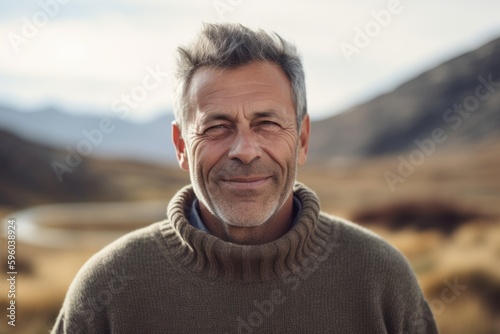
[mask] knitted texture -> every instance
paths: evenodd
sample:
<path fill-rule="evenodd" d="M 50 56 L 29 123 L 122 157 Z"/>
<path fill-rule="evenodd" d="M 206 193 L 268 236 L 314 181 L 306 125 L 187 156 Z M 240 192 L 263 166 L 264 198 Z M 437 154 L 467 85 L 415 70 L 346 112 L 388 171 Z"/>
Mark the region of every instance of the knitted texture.
<path fill-rule="evenodd" d="M 185 218 L 195 196 L 190 186 L 181 189 L 170 202 L 167 211 L 167 219 L 126 235 L 103 249 L 85 264 L 72 282 L 52 333 L 315 333 L 437 333 L 433 317 L 418 285 L 415 275 L 405 258 L 395 249 L 371 232 L 344 220 L 320 213 L 318 197 L 302 184 L 296 184 L 294 191 L 302 204 L 299 221 L 286 235 L 272 242 L 260 245 L 239 245 L 224 241 L 191 226 Z"/>

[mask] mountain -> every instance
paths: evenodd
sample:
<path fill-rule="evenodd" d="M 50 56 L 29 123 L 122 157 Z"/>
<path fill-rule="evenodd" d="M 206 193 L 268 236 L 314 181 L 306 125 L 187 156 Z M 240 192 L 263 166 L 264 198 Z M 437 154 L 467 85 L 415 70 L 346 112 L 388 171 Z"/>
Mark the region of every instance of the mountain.
<path fill-rule="evenodd" d="M 59 182 L 51 167 L 52 162 L 66 160 L 64 151 L 38 145 L 22 139 L 6 131 L 0 130 L 0 177 L 2 185 L 0 191 L 0 204 L 10 206 L 21 207 L 55 201 L 79 201 L 86 198 L 93 197 L 98 201 L 102 197 L 120 197 L 117 193 L 109 195 L 110 188 L 105 187 L 106 182 L 89 172 L 89 160 L 85 157 L 74 170 L 64 175 L 63 182 Z"/>
<path fill-rule="evenodd" d="M 344 112 L 319 122 L 314 122 L 312 126 L 309 156 L 312 161 L 323 161 L 327 159 L 383 155 L 419 149 L 427 143 L 430 150 L 434 144 L 434 149 L 458 150 L 465 145 L 478 145 L 486 141 L 497 140 L 500 132 L 500 38 L 479 48 L 448 61 L 399 86 L 391 92 L 377 97 L 365 103 L 353 107 Z"/>
<path fill-rule="evenodd" d="M 78 150 L 78 144 L 83 155 L 118 159 L 130 159 L 163 164 L 168 163 L 175 163 L 175 152 L 171 143 L 171 124 L 174 119 L 173 113 L 167 113 L 151 121 L 142 123 L 132 122 L 118 118 L 86 115 L 75 115 L 66 113 L 50 108 L 34 112 L 22 112 L 6 107 L 0 107 L 0 128 L 13 133 L 25 139 L 49 146 L 67 151 Z"/>
<path fill-rule="evenodd" d="M 150 199 L 169 199 L 171 193 L 188 183 L 188 174 L 177 167 L 161 166 L 157 164 L 150 164 L 133 161 L 98 159 L 91 157 L 79 157 L 62 149 L 56 149 L 25 140 L 7 131 L 0 130 L 0 206 L 23 208 L 40 204 L 68 202 L 128 201 Z"/>

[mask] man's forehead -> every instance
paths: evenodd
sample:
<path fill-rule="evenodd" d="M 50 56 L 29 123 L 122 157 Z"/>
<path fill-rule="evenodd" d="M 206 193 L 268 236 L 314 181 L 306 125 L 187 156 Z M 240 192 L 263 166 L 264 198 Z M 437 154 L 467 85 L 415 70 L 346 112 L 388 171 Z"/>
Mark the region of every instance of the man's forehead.
<path fill-rule="evenodd" d="M 191 79 L 189 90 L 190 94 L 195 94 L 205 89 L 209 89 L 218 84 L 223 84 L 229 81 L 233 83 L 241 82 L 247 84 L 262 84 L 266 83 L 270 85 L 278 85 L 283 86 L 284 82 L 291 90 L 291 85 L 287 77 L 279 65 L 268 61 L 254 61 L 238 67 L 230 68 L 203 66 L 196 70 Z"/>
<path fill-rule="evenodd" d="M 236 68 L 204 67 L 199 68 L 193 75 L 187 96 L 189 100 L 191 119 L 197 122 L 207 119 L 208 115 L 214 113 L 221 114 L 225 113 L 234 114 L 230 117 L 235 118 L 234 110 L 245 110 L 245 118 L 263 117 L 264 113 L 271 117 L 270 111 L 274 112 L 272 116 L 277 116 L 284 119 L 290 116 L 295 120 L 295 105 L 293 101 L 291 84 L 279 65 L 269 62 L 257 61 Z"/>

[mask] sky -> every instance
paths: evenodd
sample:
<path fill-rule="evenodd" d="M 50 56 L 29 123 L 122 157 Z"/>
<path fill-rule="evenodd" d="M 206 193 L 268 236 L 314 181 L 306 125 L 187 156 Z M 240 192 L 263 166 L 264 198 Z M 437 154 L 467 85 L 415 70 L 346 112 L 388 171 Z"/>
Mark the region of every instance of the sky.
<path fill-rule="evenodd" d="M 5 0 L 0 3 L 0 104 L 24 111 L 55 108 L 71 113 L 124 116 L 133 121 L 150 120 L 173 108 L 173 99 L 171 74 L 174 68 L 176 47 L 189 43 L 205 22 L 238 22 L 251 28 L 277 32 L 281 36 L 296 44 L 301 53 L 305 69 L 309 112 L 312 118 L 318 120 L 332 115 L 390 90 L 424 71 L 500 36 L 500 0 L 440 0 L 303 1 L 223 0 L 182 1 L 148 0 Z"/>

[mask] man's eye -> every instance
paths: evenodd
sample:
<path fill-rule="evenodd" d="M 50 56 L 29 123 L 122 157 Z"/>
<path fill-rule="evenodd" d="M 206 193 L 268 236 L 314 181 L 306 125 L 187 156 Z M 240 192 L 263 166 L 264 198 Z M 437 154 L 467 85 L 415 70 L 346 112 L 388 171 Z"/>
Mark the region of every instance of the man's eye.
<path fill-rule="evenodd" d="M 224 125 L 214 125 L 216 126 L 212 126 L 207 129 L 208 132 L 208 130 L 219 129 L 226 129 L 228 128 Z"/>
<path fill-rule="evenodd" d="M 261 121 L 260 123 L 259 121 L 259 126 L 264 127 L 266 129 L 277 129 L 281 126 L 277 123 L 272 121 Z"/>
<path fill-rule="evenodd" d="M 208 128 L 204 131 L 204 133 L 210 135 L 214 135 L 221 134 L 228 130 L 228 127 L 225 125 L 216 125 Z"/>

